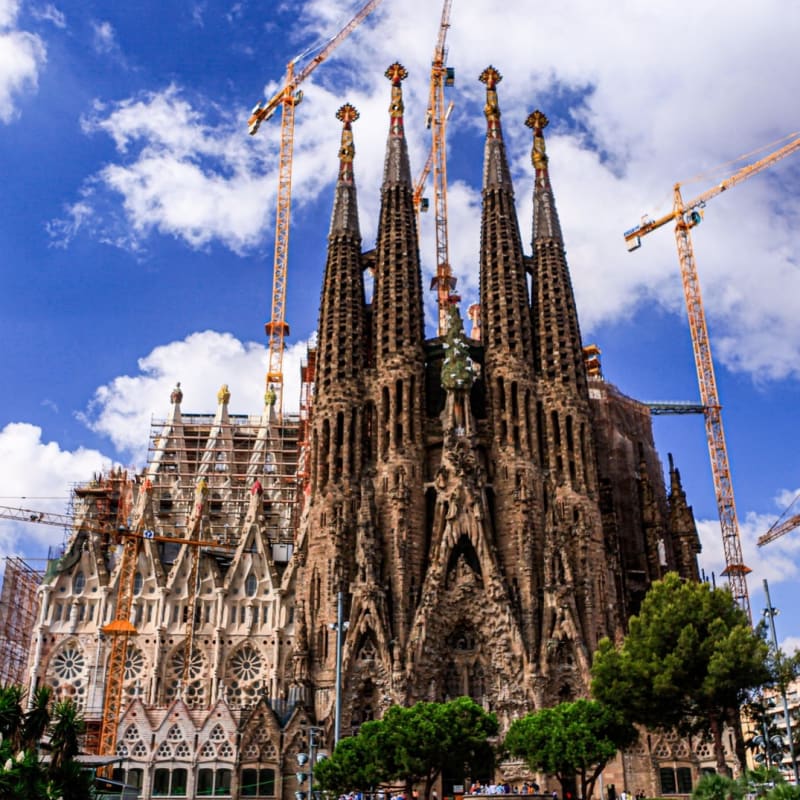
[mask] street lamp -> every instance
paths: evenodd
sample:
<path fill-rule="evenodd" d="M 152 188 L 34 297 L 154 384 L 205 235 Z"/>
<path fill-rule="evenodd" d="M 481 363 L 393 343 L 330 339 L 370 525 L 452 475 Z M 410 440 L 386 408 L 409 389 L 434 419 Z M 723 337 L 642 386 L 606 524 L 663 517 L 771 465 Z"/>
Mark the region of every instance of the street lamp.
<path fill-rule="evenodd" d="M 296 772 L 297 783 L 302 786 L 308 779 L 308 794 L 301 789 L 295 792 L 295 800 L 319 800 L 321 793 L 314 791 L 313 782 L 314 765 L 327 757 L 326 753 L 317 751 L 321 743 L 318 739 L 323 733 L 323 729 L 316 726 L 308 726 L 308 753 L 299 752 L 296 757 L 299 768 L 308 765 L 308 773 L 301 771 Z"/>
<path fill-rule="evenodd" d="M 800 777 L 794 751 L 793 739 L 790 714 L 788 704 L 785 688 L 781 683 L 780 691 L 781 692 L 789 751 L 796 786 L 800 784 Z M 774 618 L 780 611 L 773 607 L 770 598 L 768 583 L 764 578 L 763 583 L 767 605 L 763 613 L 769 620 L 772 644 L 776 658 L 777 659 L 779 655 L 779 651 Z"/>
<path fill-rule="evenodd" d="M 334 736 L 334 748 L 340 740 L 341 726 L 341 701 L 342 679 L 342 650 L 344 638 L 344 634 L 347 630 L 349 626 L 349 621 L 343 621 L 343 592 L 339 590 L 337 600 L 337 622 L 328 624 L 329 629 L 336 631 L 336 659 L 335 682 L 335 713 Z"/>

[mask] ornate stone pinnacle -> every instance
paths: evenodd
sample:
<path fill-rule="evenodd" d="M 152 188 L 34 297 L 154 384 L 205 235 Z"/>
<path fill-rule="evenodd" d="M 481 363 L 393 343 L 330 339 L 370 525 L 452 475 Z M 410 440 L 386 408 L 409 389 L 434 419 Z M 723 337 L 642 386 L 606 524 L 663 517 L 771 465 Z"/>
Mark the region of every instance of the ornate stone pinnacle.
<path fill-rule="evenodd" d="M 344 124 L 349 125 L 353 122 L 359 119 L 360 115 L 356 108 L 351 103 L 346 103 L 339 108 L 336 113 L 336 118 Z"/>
<path fill-rule="evenodd" d="M 359 118 L 359 113 L 353 105 L 348 103 L 341 106 L 336 113 L 337 117 L 343 124 L 339 154 L 340 162 L 340 179 L 348 178 L 352 179 L 352 175 L 349 171 L 355 156 L 355 150 L 353 136 L 351 127 L 351 123 Z"/>
<path fill-rule="evenodd" d="M 177 382 L 175 387 L 172 391 L 170 396 L 170 400 L 172 404 L 178 404 L 182 401 L 183 397 L 183 393 L 180 387 L 181 386 L 180 382 Z"/>
<path fill-rule="evenodd" d="M 490 65 L 483 71 L 479 77 L 480 81 L 487 85 L 489 89 L 495 88 L 498 83 L 502 81 L 502 76 L 497 69 Z"/>
<path fill-rule="evenodd" d="M 227 384 L 223 384 L 217 394 L 218 404 L 228 404 L 230 400 L 231 394 Z"/>
<path fill-rule="evenodd" d="M 408 72 L 405 67 L 398 62 L 395 62 L 386 70 L 385 75 L 394 85 L 398 85 L 408 77 Z"/>
<path fill-rule="evenodd" d="M 488 138 L 500 138 L 500 120 L 501 114 L 498 101 L 496 87 L 498 83 L 502 80 L 502 76 L 493 66 L 489 66 L 479 75 L 479 80 L 486 85 L 486 103 L 484 107 L 484 113 L 486 117 L 488 125 Z"/>
<path fill-rule="evenodd" d="M 548 162 L 545 147 L 545 142 L 542 131 L 550 123 L 545 114 L 539 110 L 534 110 L 528 117 L 525 122 L 526 126 L 532 129 L 534 134 L 531 156 L 532 163 L 535 170 L 540 171 L 546 170 Z"/>
<path fill-rule="evenodd" d="M 544 113 L 537 109 L 532 112 L 527 118 L 525 122 L 526 126 L 533 129 L 535 133 L 538 131 L 542 131 L 550 122 Z"/>

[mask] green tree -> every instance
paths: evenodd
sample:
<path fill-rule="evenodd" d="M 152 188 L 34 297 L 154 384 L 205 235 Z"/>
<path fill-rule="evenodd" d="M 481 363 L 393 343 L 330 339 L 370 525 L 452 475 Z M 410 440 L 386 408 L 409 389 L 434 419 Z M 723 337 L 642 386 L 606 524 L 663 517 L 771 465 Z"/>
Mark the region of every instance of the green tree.
<path fill-rule="evenodd" d="M 388 779 L 386 760 L 381 754 L 380 735 L 382 725 L 380 721 L 369 721 L 362 725 L 357 736 L 349 737 L 341 739 L 331 756 L 316 765 L 314 772 L 315 785 L 334 794 L 342 794 L 350 790 L 359 790 L 366 792 L 383 783 Z"/>
<path fill-rule="evenodd" d="M 52 689 L 46 685 L 40 687 L 34 692 L 32 704 L 25 714 L 22 729 L 22 745 L 27 748 L 34 748 L 47 731 L 51 719 L 50 708 L 52 700 Z"/>
<path fill-rule="evenodd" d="M 762 636 L 752 630 L 746 615 L 737 605 L 728 590 L 711 588 L 708 584 L 682 581 L 677 574 L 671 573 L 651 587 L 642 604 L 639 615 L 631 618 L 628 634 L 619 648 L 607 639 L 602 640 L 594 658 L 592 692 L 597 699 L 625 713 L 630 720 L 652 728 L 675 729 L 684 734 L 711 731 L 718 773 L 727 774 L 722 737 L 724 722 L 734 717 L 750 690 L 770 680 L 767 662 L 768 648 Z"/>
<path fill-rule="evenodd" d="M 505 739 L 505 747 L 512 755 L 523 758 L 533 771 L 542 771 L 556 776 L 561 784 L 563 795 L 576 777 L 580 785 L 580 797 L 591 797 L 595 782 L 605 766 L 619 750 L 635 742 L 638 733 L 619 711 L 596 701 L 581 699 L 550 708 L 539 710 L 513 722 Z"/>
<path fill-rule="evenodd" d="M 730 776 L 719 774 L 706 774 L 699 780 L 692 793 L 692 800 L 744 800 L 746 790 L 742 782 L 734 780 Z"/>
<path fill-rule="evenodd" d="M 0 779 L 0 797 L 23 797 L 27 800 L 88 800 L 91 796 L 91 776 L 81 768 L 75 757 L 79 751 L 79 738 L 85 726 L 79 711 L 72 701 L 63 701 L 50 708 L 52 694 L 48 688 L 38 689 L 27 712 L 23 710 L 25 691 L 19 686 L 8 685 L 0 687 Z M 51 760 L 46 767 L 40 759 L 39 744 L 48 730 L 50 734 Z"/>
<path fill-rule="evenodd" d="M 498 732 L 496 716 L 487 713 L 470 698 L 463 697 L 446 703 L 420 702 L 411 707 L 392 706 L 381 720 L 364 723 L 356 737 L 341 740 L 331 757 L 315 768 L 315 778 L 323 789 L 340 792 L 348 788 L 370 789 L 390 781 L 403 781 L 409 795 L 415 784 L 424 783 L 424 797 L 428 798 L 436 780 L 444 769 L 462 768 L 477 756 L 485 754 L 489 738 Z"/>

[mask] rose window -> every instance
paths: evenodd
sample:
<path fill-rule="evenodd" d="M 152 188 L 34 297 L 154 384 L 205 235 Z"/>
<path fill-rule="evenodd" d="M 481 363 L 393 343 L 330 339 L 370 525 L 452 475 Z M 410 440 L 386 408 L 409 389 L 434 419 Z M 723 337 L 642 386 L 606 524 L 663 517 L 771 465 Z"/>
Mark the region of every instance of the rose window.
<path fill-rule="evenodd" d="M 139 648 L 129 646 L 127 652 L 124 670 L 124 678 L 126 682 L 139 678 L 142 674 L 144 670 L 145 662 L 144 656 L 142 652 Z"/>
<path fill-rule="evenodd" d="M 203 666 L 203 659 L 201 653 L 194 647 L 190 654 L 187 675 L 188 679 L 195 679 L 201 674 Z M 175 653 L 172 664 L 173 672 L 183 677 L 185 653 L 183 647 Z"/>
<path fill-rule="evenodd" d="M 85 656 L 77 644 L 71 642 L 57 652 L 51 660 L 47 672 L 46 681 L 53 689 L 57 700 L 72 699 L 78 706 L 82 708 L 86 691 L 85 673 L 87 664 Z"/>
<path fill-rule="evenodd" d="M 69 646 L 60 651 L 54 658 L 53 670 L 60 679 L 68 681 L 73 680 L 84 672 L 85 665 L 85 659 L 80 650 L 73 646 Z"/>
<path fill-rule="evenodd" d="M 244 681 L 251 681 L 255 679 L 260 675 L 262 667 L 262 658 L 256 649 L 250 645 L 245 645 L 236 652 L 231 660 L 231 664 L 232 670 L 237 679 Z"/>
<path fill-rule="evenodd" d="M 201 653 L 198 649 L 194 648 L 191 654 L 187 671 L 187 681 L 184 683 L 184 651 L 182 647 L 174 653 L 170 666 L 165 693 L 167 703 L 171 702 L 180 695 L 189 706 L 200 706 L 206 703 L 206 681 L 204 680 L 205 662 Z"/>

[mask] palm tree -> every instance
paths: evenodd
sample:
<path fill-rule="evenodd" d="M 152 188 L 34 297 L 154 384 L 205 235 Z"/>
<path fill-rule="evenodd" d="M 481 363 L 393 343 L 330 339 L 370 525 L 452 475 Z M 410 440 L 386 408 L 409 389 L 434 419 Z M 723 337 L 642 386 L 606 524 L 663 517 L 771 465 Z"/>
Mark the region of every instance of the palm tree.
<path fill-rule="evenodd" d="M 67 763 L 73 761 L 75 757 L 80 751 L 79 738 L 85 731 L 85 723 L 76 704 L 70 698 L 56 703 L 52 712 L 53 721 L 50 733 L 51 759 L 50 766 L 50 774 L 54 777 L 61 772 Z"/>
<path fill-rule="evenodd" d="M 15 754 L 21 747 L 22 729 L 24 714 L 22 705 L 25 693 L 22 687 L 10 684 L 0 686 L 0 734 L 4 741 L 9 741 L 12 750 Z"/>
<path fill-rule="evenodd" d="M 34 692 L 32 704 L 25 714 L 22 729 L 22 745 L 26 748 L 35 748 L 46 732 L 51 720 L 50 706 L 53 694 L 52 689 L 48 686 L 41 686 Z"/>

